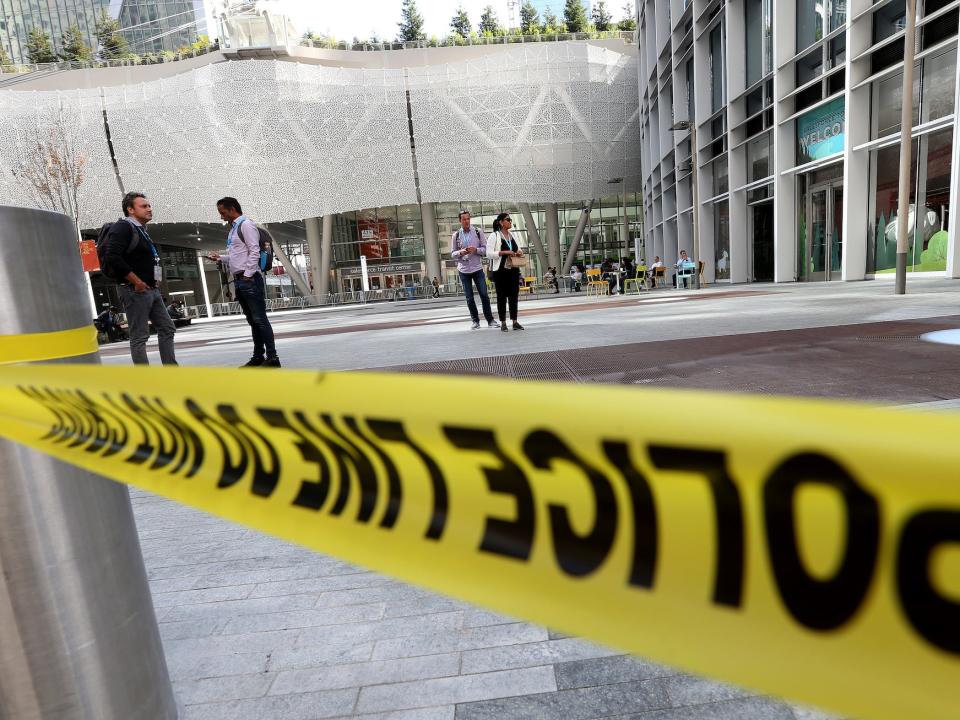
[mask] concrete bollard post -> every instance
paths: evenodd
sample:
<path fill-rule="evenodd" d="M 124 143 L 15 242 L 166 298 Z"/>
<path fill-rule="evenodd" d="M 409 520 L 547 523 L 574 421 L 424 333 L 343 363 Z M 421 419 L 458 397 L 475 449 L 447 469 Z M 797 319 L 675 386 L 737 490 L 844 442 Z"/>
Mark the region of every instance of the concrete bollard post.
<path fill-rule="evenodd" d="M 164 656 L 127 488 L 9 441 L 0 440 L 0 720 L 174 720 L 178 714 Z M 70 330 L 91 324 L 89 305 L 73 224 L 64 214 L 22 208 L 0 207 L 0 245 L 10 262 L 0 263 L 0 336 Z M 97 353 L 54 362 L 100 363 Z"/>

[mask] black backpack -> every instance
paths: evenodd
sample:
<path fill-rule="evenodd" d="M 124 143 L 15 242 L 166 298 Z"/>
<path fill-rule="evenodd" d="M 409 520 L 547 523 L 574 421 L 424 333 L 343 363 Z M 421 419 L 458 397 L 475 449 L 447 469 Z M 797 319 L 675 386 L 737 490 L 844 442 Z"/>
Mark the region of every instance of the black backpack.
<path fill-rule="evenodd" d="M 98 259 L 101 271 L 106 277 L 115 281 L 120 282 L 124 278 L 117 277 L 108 265 L 106 252 L 107 240 L 111 230 L 119 223 L 122 223 L 129 228 L 129 237 L 127 247 L 123 254 L 128 255 L 136 248 L 140 241 L 139 233 L 134 232 L 132 225 L 121 217 L 118 221 L 104 224 L 100 230 L 96 242 L 96 247 Z"/>

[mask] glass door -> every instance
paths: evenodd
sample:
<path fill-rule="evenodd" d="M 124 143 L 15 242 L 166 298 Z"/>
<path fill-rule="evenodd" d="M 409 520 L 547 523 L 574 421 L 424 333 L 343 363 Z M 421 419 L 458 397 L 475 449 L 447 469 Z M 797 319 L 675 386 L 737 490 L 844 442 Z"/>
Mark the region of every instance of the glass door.
<path fill-rule="evenodd" d="M 828 194 L 826 188 L 812 188 L 808 195 L 807 220 L 807 245 L 805 275 L 804 279 L 810 281 L 825 281 L 827 277 L 826 259 L 827 255 L 827 210 Z"/>
<path fill-rule="evenodd" d="M 843 245 L 842 238 L 843 188 L 841 184 L 831 184 L 811 187 L 807 195 L 806 220 L 807 235 L 802 272 L 802 279 L 808 281 L 821 281 L 840 280 L 842 276 L 842 257 Z"/>

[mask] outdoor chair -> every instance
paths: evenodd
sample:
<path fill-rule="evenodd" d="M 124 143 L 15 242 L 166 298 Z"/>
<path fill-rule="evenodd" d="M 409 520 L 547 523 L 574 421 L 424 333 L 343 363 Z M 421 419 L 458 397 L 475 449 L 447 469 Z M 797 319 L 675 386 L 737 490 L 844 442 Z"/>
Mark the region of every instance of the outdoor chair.
<path fill-rule="evenodd" d="M 654 274 L 653 281 L 655 286 L 665 287 L 665 278 L 666 268 L 661 266 L 654 268 Z"/>
<path fill-rule="evenodd" d="M 600 269 L 597 268 L 593 269 L 587 269 L 585 274 L 587 289 L 587 297 L 594 293 L 598 299 L 602 295 L 609 295 L 610 288 L 608 281 L 602 278 L 602 274 Z"/>
<path fill-rule="evenodd" d="M 638 266 L 634 277 L 625 279 L 623 286 L 625 295 L 629 291 L 629 287 L 632 283 L 635 287 L 638 294 L 642 291 L 646 291 L 646 266 Z"/>

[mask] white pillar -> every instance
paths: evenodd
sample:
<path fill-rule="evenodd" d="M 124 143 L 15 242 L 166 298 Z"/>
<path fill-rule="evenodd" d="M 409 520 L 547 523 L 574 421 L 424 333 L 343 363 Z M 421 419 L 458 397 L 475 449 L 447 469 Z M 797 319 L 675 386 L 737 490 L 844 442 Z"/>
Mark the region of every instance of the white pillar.
<path fill-rule="evenodd" d="M 547 255 L 544 249 L 535 220 L 533 216 L 528 203 L 520 203 L 519 206 L 525 222 L 525 226 L 530 244 L 534 249 L 545 273 L 547 267 L 554 267 L 548 263 Z"/>
<path fill-rule="evenodd" d="M 313 294 L 318 294 L 319 279 L 321 272 L 321 220 L 317 217 L 304 219 L 307 241 L 310 258 L 310 271 L 312 278 Z"/>
<path fill-rule="evenodd" d="M 204 299 L 206 307 L 208 319 L 213 317 L 213 311 L 206 276 L 203 256 L 198 254 L 197 258 Z"/>
<path fill-rule="evenodd" d="M 560 268 L 561 256 L 558 217 L 558 207 L 556 203 L 546 203 L 544 207 L 545 217 L 545 230 L 547 237 L 547 243 L 548 265 L 552 267 Z"/>
<path fill-rule="evenodd" d="M 432 203 L 422 203 L 420 207 L 424 241 L 424 249 L 426 269 L 426 274 L 431 281 L 433 277 L 441 278 L 441 265 L 439 240 L 436 216 L 436 204 Z"/>
<path fill-rule="evenodd" d="M 317 295 L 325 299 L 330 291 L 330 276 L 332 244 L 333 226 L 334 214 L 328 213 L 322 217 L 322 227 L 321 248 L 319 270 L 320 274 L 319 281 L 315 280 L 315 287 L 319 288 Z"/>
<path fill-rule="evenodd" d="M 91 273 L 89 272 L 84 272 L 89 299 L 91 306 L 94 319 L 100 314 L 100 310 L 98 308 L 92 286 Z"/>

